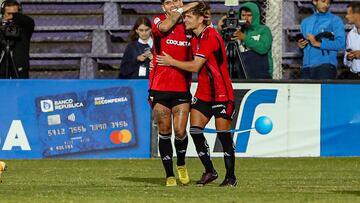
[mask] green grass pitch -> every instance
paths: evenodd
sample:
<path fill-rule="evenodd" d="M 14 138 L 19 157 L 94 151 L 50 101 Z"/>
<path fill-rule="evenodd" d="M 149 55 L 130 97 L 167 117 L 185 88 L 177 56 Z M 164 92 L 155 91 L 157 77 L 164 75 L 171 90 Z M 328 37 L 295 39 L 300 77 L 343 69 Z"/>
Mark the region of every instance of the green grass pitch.
<path fill-rule="evenodd" d="M 87 202 L 121 202 L 148 203 L 175 202 L 188 203 L 229 202 L 233 203 L 244 202 L 325 202 L 360 202 L 360 158 L 236 158 L 236 173 L 239 183 L 236 188 L 222 188 L 218 187 L 224 177 L 225 172 L 222 158 L 214 158 L 214 164 L 220 176 L 214 183 L 201 187 L 195 185 L 195 181 L 200 177 L 203 170 L 199 160 L 195 158 L 186 159 L 191 180 L 191 185 L 166 188 L 164 174 L 160 159 L 81 160 L 5 160 L 8 165 L 8 170 L 2 174 L 0 186 L 0 202 Z"/>

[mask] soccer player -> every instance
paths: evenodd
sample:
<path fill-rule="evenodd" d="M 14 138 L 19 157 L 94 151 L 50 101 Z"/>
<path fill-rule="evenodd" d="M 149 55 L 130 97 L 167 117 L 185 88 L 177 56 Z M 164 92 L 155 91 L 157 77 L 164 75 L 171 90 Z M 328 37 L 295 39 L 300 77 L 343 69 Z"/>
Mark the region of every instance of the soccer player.
<path fill-rule="evenodd" d="M 152 107 L 155 122 L 157 122 L 159 131 L 159 151 L 166 174 L 166 186 L 176 186 L 177 184 L 173 170 L 173 161 L 172 163 L 173 152 L 171 140 L 172 128 L 174 128 L 175 134 L 175 141 L 174 143 L 177 156 L 177 168 L 179 179 L 182 184 L 188 184 L 190 181 L 185 163 L 185 158 L 188 142 L 188 138 L 186 132 L 186 126 L 189 112 L 191 97 L 190 91 L 191 77 L 191 73 L 183 70 L 177 69 L 173 67 L 158 64 L 155 57 L 164 51 L 171 55 L 173 58 L 184 61 L 190 59 L 190 41 L 185 32 L 185 27 L 181 17 L 183 12 L 198 4 L 196 3 L 191 3 L 184 5 L 182 0 L 161 0 L 162 6 L 164 13 L 153 18 L 152 25 L 152 35 L 154 39 L 154 56 L 153 67 L 150 73 L 149 80 L 149 101 Z"/>
<path fill-rule="evenodd" d="M 157 61 L 160 65 L 173 66 L 185 71 L 198 72 L 198 86 L 191 105 L 190 122 L 190 133 L 194 141 L 195 146 L 200 159 L 205 168 L 205 172 L 196 184 L 205 185 L 217 179 L 218 175 L 214 167 L 210 158 L 210 150 L 203 133 L 204 128 L 212 116 L 214 116 L 216 128 L 218 132 L 217 135 L 221 142 L 224 152 L 224 158 L 226 170 L 226 175 L 224 180 L 219 186 L 237 186 L 237 180 L 234 172 L 235 162 L 235 153 L 233 141 L 229 132 L 234 112 L 234 94 L 228 70 L 227 60 L 224 43 L 221 37 L 215 29 L 209 26 L 210 22 L 207 18 L 210 14 L 210 7 L 206 2 L 200 1 L 199 4 L 185 13 L 184 22 L 187 30 L 191 30 L 195 35 L 191 41 L 192 50 L 195 58 L 191 61 L 185 61 L 174 58 L 164 51 L 162 56 L 157 56 Z"/>

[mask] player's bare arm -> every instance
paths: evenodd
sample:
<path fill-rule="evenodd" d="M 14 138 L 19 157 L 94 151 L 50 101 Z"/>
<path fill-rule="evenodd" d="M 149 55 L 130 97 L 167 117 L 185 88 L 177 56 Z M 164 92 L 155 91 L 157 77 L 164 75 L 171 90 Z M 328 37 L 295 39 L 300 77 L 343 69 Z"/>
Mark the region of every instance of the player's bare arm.
<path fill-rule="evenodd" d="M 169 15 L 169 13 L 167 14 L 167 18 L 159 24 L 159 30 L 162 32 L 168 32 L 179 20 L 182 15 L 183 12 L 185 12 L 194 7 L 199 4 L 197 3 L 199 2 L 191 2 L 193 3 L 189 3 L 176 10 L 172 11 Z"/>
<path fill-rule="evenodd" d="M 191 72 L 198 72 L 205 63 L 206 61 L 206 59 L 201 57 L 195 56 L 193 61 L 181 61 L 174 59 L 169 55 L 167 53 L 163 52 L 163 55 L 161 55 L 157 56 L 157 61 L 159 65 L 164 66 L 173 66 L 179 68 L 179 69 Z"/>

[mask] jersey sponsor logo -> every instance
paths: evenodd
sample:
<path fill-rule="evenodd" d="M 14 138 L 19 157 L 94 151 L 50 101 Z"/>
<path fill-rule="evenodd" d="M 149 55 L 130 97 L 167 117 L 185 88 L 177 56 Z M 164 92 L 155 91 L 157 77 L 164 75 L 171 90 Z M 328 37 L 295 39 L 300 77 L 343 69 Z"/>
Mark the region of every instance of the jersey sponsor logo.
<path fill-rule="evenodd" d="M 190 46 L 191 44 L 190 42 L 186 41 L 181 41 L 169 39 L 167 39 L 166 42 L 166 44 L 180 46 Z"/>

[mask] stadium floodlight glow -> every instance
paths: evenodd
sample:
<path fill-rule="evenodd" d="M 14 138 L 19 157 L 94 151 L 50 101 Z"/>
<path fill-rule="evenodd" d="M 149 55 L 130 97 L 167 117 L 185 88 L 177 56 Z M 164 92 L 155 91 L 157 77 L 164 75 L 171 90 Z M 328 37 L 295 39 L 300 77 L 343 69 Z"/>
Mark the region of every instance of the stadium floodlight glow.
<path fill-rule="evenodd" d="M 225 0 L 225 6 L 238 6 L 239 5 L 239 1 L 237 0 Z"/>

